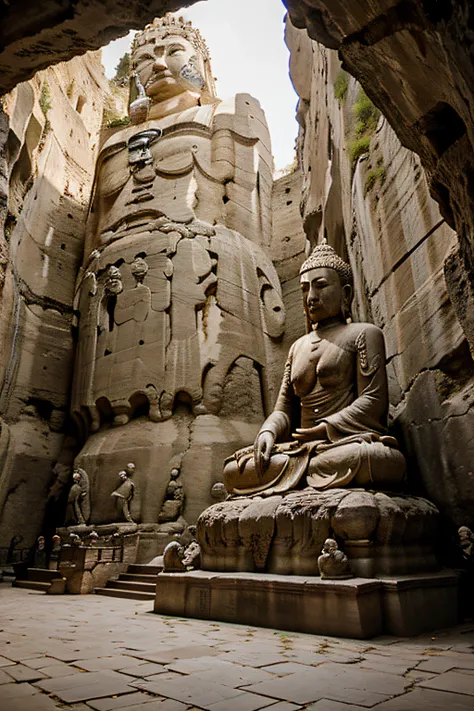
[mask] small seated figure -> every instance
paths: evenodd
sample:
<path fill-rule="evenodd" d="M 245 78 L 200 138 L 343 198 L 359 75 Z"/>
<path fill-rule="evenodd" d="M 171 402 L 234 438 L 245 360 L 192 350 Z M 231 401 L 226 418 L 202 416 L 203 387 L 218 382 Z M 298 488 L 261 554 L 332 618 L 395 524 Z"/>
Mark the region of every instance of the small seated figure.
<path fill-rule="evenodd" d="M 320 491 L 331 488 L 352 486 L 389 491 L 400 490 L 405 479 L 405 460 L 395 439 L 387 434 L 388 409 L 389 405 L 384 340 L 381 329 L 372 324 L 349 322 L 353 278 L 351 267 L 340 258 L 332 247 L 324 243 L 316 247 L 300 269 L 300 275 L 308 332 L 294 343 L 290 350 L 275 408 L 261 428 L 253 446 L 239 451 L 227 460 L 223 474 L 225 487 L 231 495 L 270 495 L 308 486 Z"/>
<path fill-rule="evenodd" d="M 318 565 L 320 573 L 322 579 L 347 579 L 353 577 L 350 567 L 349 561 L 345 553 L 339 550 L 336 540 L 329 538 L 324 543 L 321 555 L 318 558 Z"/>
<path fill-rule="evenodd" d="M 158 522 L 163 523 L 175 521 L 179 518 L 182 513 L 185 497 L 184 488 L 180 474 L 180 469 L 177 467 L 173 467 L 170 472 L 170 480 L 166 489 L 164 501 L 158 517 Z"/>

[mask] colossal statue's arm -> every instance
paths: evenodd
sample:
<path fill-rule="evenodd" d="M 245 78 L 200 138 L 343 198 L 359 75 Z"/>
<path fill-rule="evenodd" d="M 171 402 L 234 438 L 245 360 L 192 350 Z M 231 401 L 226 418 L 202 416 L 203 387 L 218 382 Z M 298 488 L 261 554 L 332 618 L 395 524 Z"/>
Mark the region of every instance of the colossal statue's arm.
<path fill-rule="evenodd" d="M 264 113 L 258 101 L 248 94 L 237 94 L 234 98 L 222 101 L 215 109 L 212 131 L 211 159 L 214 175 L 226 185 L 226 226 L 239 232 L 253 241 L 268 246 L 271 238 L 271 195 L 273 180 L 273 162 L 270 137 Z"/>
<path fill-rule="evenodd" d="M 285 366 L 281 384 L 274 410 L 264 422 L 257 436 L 257 441 L 261 434 L 267 432 L 272 434 L 274 441 L 284 441 L 288 440 L 292 430 L 298 423 L 294 421 L 295 407 L 299 402 L 291 382 L 291 370 L 294 351 L 296 343 L 292 345 Z"/>
<path fill-rule="evenodd" d="M 384 338 L 381 329 L 371 324 L 360 324 L 362 327 L 355 343 L 357 350 L 357 397 L 352 403 L 338 412 L 324 419 L 327 429 L 328 440 L 335 442 L 346 436 L 367 432 L 385 433 L 387 429 L 388 403 L 388 388 L 385 364 L 386 360 Z"/>

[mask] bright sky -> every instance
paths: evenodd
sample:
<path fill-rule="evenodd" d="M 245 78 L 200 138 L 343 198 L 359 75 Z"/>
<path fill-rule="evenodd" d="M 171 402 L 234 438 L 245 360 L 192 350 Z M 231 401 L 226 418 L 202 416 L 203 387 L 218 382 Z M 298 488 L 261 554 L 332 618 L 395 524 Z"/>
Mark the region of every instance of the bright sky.
<path fill-rule="evenodd" d="M 282 3 L 277 0 L 205 0 L 185 9 L 179 14 L 192 21 L 206 39 L 211 52 L 213 73 L 217 80 L 218 95 L 222 99 L 243 91 L 249 93 L 259 100 L 266 114 L 271 136 L 276 169 L 281 169 L 293 162 L 294 148 L 298 128 L 295 118 L 295 111 L 297 98 L 290 81 L 288 73 L 289 54 L 283 38 L 284 29 L 283 20 L 286 11 Z M 111 43 L 103 49 L 103 60 L 107 76 L 112 77 L 119 59 L 129 49 L 130 36 Z"/>

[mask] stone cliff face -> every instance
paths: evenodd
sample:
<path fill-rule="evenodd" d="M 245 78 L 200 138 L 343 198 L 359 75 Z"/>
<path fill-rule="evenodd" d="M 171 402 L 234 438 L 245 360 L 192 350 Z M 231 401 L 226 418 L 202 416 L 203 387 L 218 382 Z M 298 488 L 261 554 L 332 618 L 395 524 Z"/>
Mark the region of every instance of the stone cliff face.
<path fill-rule="evenodd" d="M 419 155 L 426 174 L 431 195 L 439 202 L 441 214 L 458 235 L 458 246 L 445 261 L 446 282 L 454 309 L 472 350 L 474 346 L 474 197 L 473 181 L 474 169 L 474 52 L 474 8 L 470 1 L 390 0 L 349 2 L 345 0 L 285 0 L 293 25 L 308 30 L 309 36 L 329 48 L 338 50 L 344 67 L 359 80 L 369 96 L 382 111 L 403 145 Z"/>
<path fill-rule="evenodd" d="M 4 226 L 4 240 L 1 246 L 1 289 L 0 337 L 3 345 L 0 361 L 2 428 L 0 442 L 0 459 L 3 472 L 0 483 L 0 545 L 8 545 L 12 534 L 19 533 L 24 537 L 22 545 L 31 545 L 41 526 L 52 475 L 51 466 L 58 461 L 64 441 L 72 363 L 74 353 L 72 333 L 73 298 L 76 273 L 82 257 L 84 228 L 93 176 L 97 144 L 105 103 L 114 101 L 98 54 L 89 54 L 40 73 L 4 97 L 0 128 L 0 220 Z"/>
<path fill-rule="evenodd" d="M 402 146 L 387 120 L 380 118 L 356 81 L 343 71 L 336 53 L 311 40 L 305 31 L 287 25 L 287 43 L 291 52 L 290 73 L 300 98 L 298 115 L 301 126 L 298 149 L 303 178 L 302 210 L 306 235 L 313 244 L 326 233 L 331 243 L 351 262 L 356 277 L 353 313 L 357 320 L 369 320 L 381 327 L 385 334 L 394 424 L 409 456 L 413 474 L 412 487 L 419 486 L 418 474 L 425 492 L 459 525 L 464 522 L 473 523 L 474 488 L 472 466 L 474 451 L 473 433 L 474 370 L 462 321 L 448 293 L 444 272 L 457 250 L 457 236 L 440 213 L 429 191 L 429 182 L 417 156 Z"/>

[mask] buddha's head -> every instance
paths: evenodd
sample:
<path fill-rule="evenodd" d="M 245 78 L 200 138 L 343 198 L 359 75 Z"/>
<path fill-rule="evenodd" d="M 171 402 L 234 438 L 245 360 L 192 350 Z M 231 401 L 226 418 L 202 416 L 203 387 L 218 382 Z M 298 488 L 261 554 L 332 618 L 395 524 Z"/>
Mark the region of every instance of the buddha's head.
<path fill-rule="evenodd" d="M 303 264 L 300 270 L 300 282 L 302 290 L 308 330 L 312 329 L 313 325 L 318 324 L 319 326 L 339 320 L 345 324 L 350 314 L 350 307 L 353 295 L 353 276 L 351 267 L 339 257 L 333 248 L 325 242 L 316 246 L 310 256 Z"/>
<path fill-rule="evenodd" d="M 199 31 L 192 27 L 191 23 L 167 14 L 164 18 L 157 18 L 140 33 L 135 36 L 131 53 L 131 68 L 137 79 L 135 97 L 131 89 L 131 116 L 133 122 L 133 102 L 147 101 L 148 108 L 146 118 L 158 118 L 166 114 L 171 106 L 171 113 L 174 105 L 187 101 L 191 104 L 209 103 L 215 100 L 216 92 L 210 64 L 210 58 L 207 46 Z"/>

